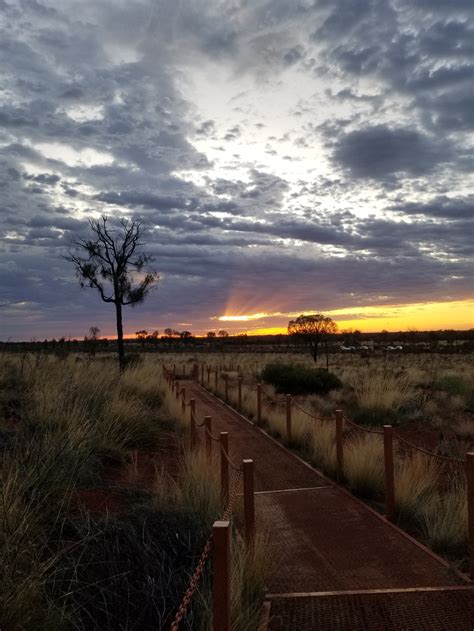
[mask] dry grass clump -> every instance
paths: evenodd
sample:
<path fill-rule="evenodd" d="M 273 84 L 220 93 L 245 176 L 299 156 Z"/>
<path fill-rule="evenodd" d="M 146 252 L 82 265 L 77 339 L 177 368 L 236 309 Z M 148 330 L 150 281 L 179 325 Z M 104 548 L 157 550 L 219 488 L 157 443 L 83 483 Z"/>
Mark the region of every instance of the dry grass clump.
<path fill-rule="evenodd" d="M 383 439 L 379 436 L 368 434 L 359 435 L 346 443 L 344 450 L 344 472 L 351 489 L 361 495 L 367 497 L 375 496 L 381 493 L 383 489 L 384 479 L 384 454 Z"/>
<path fill-rule="evenodd" d="M 423 533 L 431 546 L 436 550 L 454 552 L 464 549 L 467 541 L 468 521 L 468 513 L 467 490 L 465 480 L 457 477 L 444 492 L 435 492 L 426 495 L 422 501 L 418 511 Z"/>
<path fill-rule="evenodd" d="M 371 368 L 365 371 L 360 370 L 352 377 L 351 382 L 359 406 L 363 408 L 376 408 L 397 409 L 414 398 L 414 394 L 411 382 L 406 373 L 395 373 L 394 371 Z"/>
<path fill-rule="evenodd" d="M 330 475 L 335 475 L 336 471 L 336 429 L 335 424 L 329 421 L 306 421 L 307 433 L 307 448 L 310 461 L 315 465 Z"/>
<path fill-rule="evenodd" d="M 433 458 L 417 452 L 399 458 L 396 464 L 394 478 L 395 476 L 395 502 L 397 509 L 402 515 L 409 516 L 416 515 L 419 509 L 420 503 L 423 500 L 435 490 L 438 482 L 440 471 L 437 463 Z"/>
<path fill-rule="evenodd" d="M 162 388 L 157 373 L 161 375 L 161 372 L 156 365 L 145 363 L 145 364 L 128 369 L 121 375 L 120 384 L 121 391 L 136 398 L 138 398 L 147 405 L 154 407 L 159 407 L 162 402 Z"/>
<path fill-rule="evenodd" d="M 162 472 L 156 472 L 153 488 L 154 506 L 164 509 L 171 504 L 176 510 L 194 515 L 201 523 L 210 525 L 218 516 L 221 509 L 220 488 L 219 477 L 217 473 L 219 469 L 219 461 L 215 453 L 210 459 L 203 447 L 192 450 L 185 450 L 178 479 L 169 478 Z"/>

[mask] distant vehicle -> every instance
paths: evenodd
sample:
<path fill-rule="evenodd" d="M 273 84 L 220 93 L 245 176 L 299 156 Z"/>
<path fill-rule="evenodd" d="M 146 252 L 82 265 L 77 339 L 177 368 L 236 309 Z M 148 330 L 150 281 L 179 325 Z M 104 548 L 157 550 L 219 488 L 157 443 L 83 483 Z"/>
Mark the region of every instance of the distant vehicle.
<path fill-rule="evenodd" d="M 359 348 L 359 350 L 369 350 L 369 346 L 365 345 L 361 345 Z"/>
<path fill-rule="evenodd" d="M 353 346 L 348 346 L 342 345 L 341 347 L 340 345 L 340 350 L 341 350 L 345 352 L 351 351 L 355 351 L 357 349 Z"/>
<path fill-rule="evenodd" d="M 386 347 L 387 352 L 388 351 L 394 351 L 403 350 L 403 346 L 399 345 L 395 345 L 395 346 L 390 345 Z"/>

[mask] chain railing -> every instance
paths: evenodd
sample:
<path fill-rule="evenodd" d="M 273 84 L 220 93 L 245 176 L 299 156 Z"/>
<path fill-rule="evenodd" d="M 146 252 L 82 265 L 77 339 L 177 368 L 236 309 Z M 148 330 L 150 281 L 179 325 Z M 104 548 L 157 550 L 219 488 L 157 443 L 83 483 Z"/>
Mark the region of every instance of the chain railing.
<path fill-rule="evenodd" d="M 195 446 L 197 429 L 203 427 L 208 457 L 212 457 L 212 443 L 218 444 L 221 458 L 221 497 L 225 507 L 219 520 L 214 523 L 211 533 L 206 542 L 171 625 L 170 631 L 177 631 L 185 617 L 197 590 L 207 562 L 213 550 L 215 535 L 220 542 L 213 554 L 214 563 L 213 603 L 214 621 L 222 631 L 230 631 L 230 613 L 228 609 L 227 598 L 222 598 L 222 580 L 229 580 L 230 572 L 227 566 L 230 562 L 225 553 L 226 547 L 224 539 L 230 535 L 223 533 L 223 527 L 228 529 L 239 495 L 243 495 L 245 540 L 247 547 L 252 547 L 255 534 L 254 481 L 253 460 L 243 460 L 240 466 L 234 463 L 229 456 L 228 433 L 222 431 L 218 437 L 212 431 L 211 417 L 206 416 L 202 422 L 196 421 L 195 400 L 184 402 L 185 388 L 181 389 L 173 374 L 163 368 L 171 390 L 183 394 L 183 415 L 186 408 L 190 407 L 191 447 Z M 195 370 L 194 375 L 200 374 Z M 239 493 L 243 485 L 242 494 Z"/>

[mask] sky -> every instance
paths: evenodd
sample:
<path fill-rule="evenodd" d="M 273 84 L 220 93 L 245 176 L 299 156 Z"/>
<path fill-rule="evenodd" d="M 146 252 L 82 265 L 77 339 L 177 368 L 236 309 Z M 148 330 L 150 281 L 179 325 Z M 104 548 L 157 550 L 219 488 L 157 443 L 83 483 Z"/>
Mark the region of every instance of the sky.
<path fill-rule="evenodd" d="M 474 9 L 470 0 L 53 0 L 0 0 L 0 339 L 22 340 L 85 336 L 90 326 L 99 326 L 103 335 L 114 335 L 114 312 L 92 289 L 81 290 L 65 254 L 72 240 L 87 234 L 89 217 L 135 218 L 147 227 L 146 245 L 161 279 L 145 303 L 125 312 L 125 332 L 171 328 L 202 333 L 223 328 L 231 332 L 284 331 L 289 319 L 301 313 L 324 312 L 334 318 L 340 327 L 366 331 L 474 327 L 472 256 L 473 243 Z"/>

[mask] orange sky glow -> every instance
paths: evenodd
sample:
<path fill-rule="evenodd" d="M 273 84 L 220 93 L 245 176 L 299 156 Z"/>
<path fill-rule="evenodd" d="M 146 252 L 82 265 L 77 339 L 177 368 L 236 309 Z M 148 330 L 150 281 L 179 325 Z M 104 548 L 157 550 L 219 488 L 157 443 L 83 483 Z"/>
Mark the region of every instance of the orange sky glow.
<path fill-rule="evenodd" d="M 400 305 L 368 306 L 338 309 L 324 312 L 336 321 L 340 330 L 351 328 L 366 332 L 374 332 L 382 330 L 397 331 L 413 328 L 421 330 L 457 329 L 462 330 L 474 327 L 474 300 L 420 303 Z M 243 332 L 254 335 L 286 333 L 287 321 L 297 317 L 300 313 L 285 313 L 272 311 L 259 310 L 252 313 L 233 313 L 229 311 L 225 314 L 216 318 L 220 326 L 234 332 Z M 315 313 L 314 309 L 302 313 Z"/>

